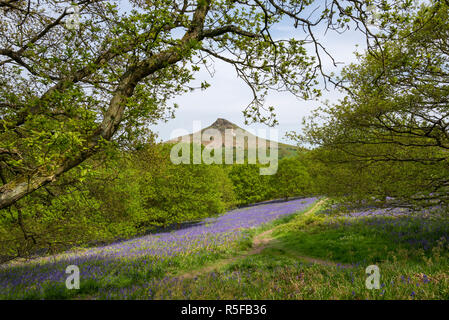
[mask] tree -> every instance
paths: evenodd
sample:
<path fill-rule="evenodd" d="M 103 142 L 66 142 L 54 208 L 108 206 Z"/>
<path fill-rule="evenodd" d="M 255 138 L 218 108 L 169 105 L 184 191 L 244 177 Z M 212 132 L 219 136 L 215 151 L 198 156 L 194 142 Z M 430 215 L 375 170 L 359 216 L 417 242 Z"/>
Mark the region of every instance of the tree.
<path fill-rule="evenodd" d="M 244 111 L 247 118 L 274 124 L 273 107 L 268 108 L 268 114 L 264 114 L 263 99 L 269 89 L 286 90 L 306 99 L 318 94 L 316 76 L 321 73 L 326 81 L 333 81 L 322 70 L 322 55 L 328 55 L 325 48 L 317 39 L 312 28 L 322 24 L 330 29 L 344 30 L 352 19 L 362 30 L 366 16 L 364 9 L 370 3 L 356 0 L 330 1 L 312 11 L 312 2 L 295 0 L 130 0 L 133 11 L 121 13 L 118 1 L 80 0 L 77 8 L 68 9 L 71 2 L 56 0 L 1 0 L 0 49 L 0 209 L 9 207 L 25 196 L 53 181 L 72 168 L 77 167 L 112 140 L 126 146 L 126 141 L 142 139 L 149 125 L 172 114 L 174 108 L 167 105 L 168 99 L 189 90 L 188 84 L 201 64 L 207 65 L 214 59 L 220 59 L 234 66 L 238 76 L 246 82 L 254 94 L 254 99 Z M 274 40 L 271 34 L 272 26 L 284 19 L 289 19 L 305 32 L 302 40 L 288 39 Z M 315 56 L 309 55 L 305 48 L 307 44 L 313 44 Z"/>
<path fill-rule="evenodd" d="M 298 138 L 320 147 L 313 153 L 317 158 L 329 165 L 323 172 L 329 177 L 324 187 L 328 193 L 341 196 L 350 195 L 365 200 L 383 201 L 392 196 L 397 205 L 412 204 L 431 205 L 448 203 L 449 171 L 449 132 L 449 44 L 447 36 L 449 29 L 447 21 L 449 6 L 448 2 L 432 1 L 397 27 L 395 40 L 386 39 L 379 42 L 377 49 L 360 58 L 360 63 L 349 67 L 343 72 L 342 79 L 348 83 L 348 95 L 338 104 L 317 110 L 308 122 L 303 136 Z"/>
<path fill-rule="evenodd" d="M 86 161 L 82 168 L 74 168 L 70 175 L 62 175 L 57 181 L 42 188 L 2 212 L 6 215 L 0 215 L 0 263 L 19 257 L 26 257 L 36 253 L 53 253 L 77 246 L 101 244 L 138 235 L 162 226 L 196 220 L 216 215 L 235 205 L 235 198 L 232 184 L 223 166 L 211 165 L 173 164 L 169 158 L 171 145 L 148 143 L 142 149 L 131 151 L 123 151 L 113 148 L 97 153 Z M 85 169 L 90 165 L 90 170 Z"/>
<path fill-rule="evenodd" d="M 155 153 L 151 149 L 138 152 L 139 172 L 141 176 L 138 180 L 140 185 L 140 193 L 139 197 L 143 203 L 143 207 L 147 214 L 146 221 L 148 225 L 156 224 L 165 226 L 174 223 L 181 223 L 187 221 L 195 221 L 224 212 L 228 207 L 233 205 L 234 197 L 231 183 L 223 168 L 217 165 L 195 164 L 173 164 L 170 160 L 170 144 L 165 144 L 156 149 L 164 157 L 159 160 L 160 166 L 156 166 L 150 161 L 146 161 L 149 153 Z M 191 161 L 193 156 L 191 152 Z"/>
<path fill-rule="evenodd" d="M 301 162 L 298 158 L 285 158 L 279 161 L 278 169 L 277 173 L 273 177 L 273 184 L 276 191 L 276 195 L 282 197 L 286 200 L 290 197 L 295 196 L 310 194 L 312 193 L 311 186 L 311 179 L 309 175 L 305 166 Z"/>
<path fill-rule="evenodd" d="M 255 203 L 271 199 L 273 195 L 272 176 L 266 175 L 260 175 L 260 164 L 246 164 L 236 164 L 232 166 L 229 172 L 229 177 L 232 182 L 235 195 L 239 205 L 243 205 Z"/>

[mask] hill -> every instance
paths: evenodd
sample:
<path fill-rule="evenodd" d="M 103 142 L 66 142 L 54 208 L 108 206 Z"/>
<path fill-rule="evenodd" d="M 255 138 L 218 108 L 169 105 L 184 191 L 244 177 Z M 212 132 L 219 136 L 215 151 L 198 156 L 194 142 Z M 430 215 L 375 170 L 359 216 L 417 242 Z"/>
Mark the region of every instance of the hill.
<path fill-rule="evenodd" d="M 203 146 L 218 147 L 217 144 L 221 144 L 221 147 L 226 148 L 232 147 L 238 149 L 242 148 L 246 151 L 250 148 L 248 145 L 248 141 L 255 141 L 257 146 L 261 143 L 265 143 L 268 149 L 270 149 L 270 145 L 277 145 L 279 158 L 294 156 L 298 151 L 302 150 L 301 148 L 296 146 L 258 137 L 252 133 L 225 119 L 221 118 L 217 118 L 217 120 L 209 126 L 196 132 L 183 136 L 176 137 L 165 142 L 166 143 L 176 143 L 182 141 L 188 141 L 193 142 L 193 136 L 201 136 L 201 143 Z M 221 139 L 214 140 L 210 135 L 210 133 L 218 132 L 221 136 Z M 232 141 L 226 136 L 226 132 L 232 136 Z M 252 142 L 250 145 L 255 146 Z M 209 129 L 217 130 L 217 131 L 213 131 Z"/>

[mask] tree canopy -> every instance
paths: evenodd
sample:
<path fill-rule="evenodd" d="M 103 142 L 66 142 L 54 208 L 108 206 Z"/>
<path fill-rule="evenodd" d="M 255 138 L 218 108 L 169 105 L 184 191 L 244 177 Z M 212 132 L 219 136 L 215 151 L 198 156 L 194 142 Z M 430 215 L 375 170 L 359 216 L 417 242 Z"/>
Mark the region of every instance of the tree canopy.
<path fill-rule="evenodd" d="M 202 64 L 207 66 L 216 58 L 233 65 L 237 74 L 249 87 L 255 99 L 243 110 L 247 119 L 275 124 L 274 108 L 263 106 L 263 99 L 269 89 L 287 91 L 306 99 L 319 94 L 317 76 L 323 76 L 326 83 L 334 80 L 323 71 L 323 56 L 331 56 L 315 34 L 314 28 L 321 26 L 330 30 L 345 31 L 351 23 L 371 38 L 373 34 L 367 28 L 367 7 L 375 1 L 341 0 L 318 2 L 302 0 L 130 0 L 129 4 L 134 9 L 123 12 L 123 1 L 80 0 L 74 13 L 71 2 L 58 0 L 1 0 L 0 5 L 1 15 L 0 30 L 0 209 L 6 208 L 32 192 L 53 181 L 62 174 L 81 164 L 110 141 L 126 146 L 129 141 L 141 141 L 150 124 L 173 115 L 174 107 L 167 104 L 169 99 L 190 89 L 189 83 Z M 298 30 L 297 38 L 279 39 L 272 36 L 272 28 L 281 21 L 290 21 Z M 394 13 L 404 10 L 405 6 L 393 8 Z M 305 49 L 310 44 L 313 54 Z"/>
<path fill-rule="evenodd" d="M 360 58 L 360 62 L 347 67 L 342 74 L 342 81 L 346 82 L 347 96 L 340 102 L 317 110 L 306 122 L 306 129 L 299 139 L 320 147 L 314 150 L 314 157 L 329 165 L 325 170 L 328 177 L 325 187 L 330 195 L 348 195 L 380 201 L 391 197 L 399 205 L 410 204 L 431 205 L 448 203 L 449 171 L 449 102 L 449 44 L 448 40 L 449 26 L 447 22 L 449 7 L 447 2 L 433 0 L 398 26 L 394 39 L 381 39 L 377 47 Z"/>

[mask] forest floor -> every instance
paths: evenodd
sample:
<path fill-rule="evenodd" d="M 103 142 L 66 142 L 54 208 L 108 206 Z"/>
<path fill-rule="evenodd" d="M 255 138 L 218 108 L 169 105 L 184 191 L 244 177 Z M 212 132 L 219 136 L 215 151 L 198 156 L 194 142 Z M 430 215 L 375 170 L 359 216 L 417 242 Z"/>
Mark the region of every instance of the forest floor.
<path fill-rule="evenodd" d="M 268 204 L 231 211 L 217 218 L 206 219 L 203 224 L 189 228 L 147 236 L 104 247 L 91 248 L 80 253 L 70 253 L 0 270 L 0 298 L 7 299 L 236 299 L 449 299 L 449 220 L 446 212 L 404 214 L 400 211 L 387 212 L 379 210 L 352 212 L 328 212 L 324 199 L 308 198 L 281 203 Z M 68 290 L 65 285 L 65 267 L 70 263 L 79 266 L 81 283 L 79 290 Z M 376 264 L 380 273 L 379 289 L 368 289 L 366 268 Z"/>
<path fill-rule="evenodd" d="M 279 225 L 255 235 L 252 241 L 252 245 L 250 249 L 244 252 L 237 254 L 230 258 L 218 260 L 210 264 L 198 269 L 189 271 L 181 274 L 173 274 L 172 276 L 182 279 L 194 278 L 215 271 L 219 271 L 225 269 L 225 267 L 237 261 L 253 255 L 261 254 L 264 249 L 271 248 L 281 249 L 282 245 L 277 241 L 273 235 L 273 232 L 283 225 Z M 336 266 L 338 263 L 328 260 L 319 259 L 311 257 L 300 255 L 293 251 L 286 249 L 286 253 L 293 257 L 294 257 L 301 261 L 326 265 L 331 265 Z M 312 214 L 318 210 L 324 202 L 324 200 L 320 200 L 302 214 L 305 215 Z M 351 265 L 341 264 L 340 265 L 349 267 Z"/>

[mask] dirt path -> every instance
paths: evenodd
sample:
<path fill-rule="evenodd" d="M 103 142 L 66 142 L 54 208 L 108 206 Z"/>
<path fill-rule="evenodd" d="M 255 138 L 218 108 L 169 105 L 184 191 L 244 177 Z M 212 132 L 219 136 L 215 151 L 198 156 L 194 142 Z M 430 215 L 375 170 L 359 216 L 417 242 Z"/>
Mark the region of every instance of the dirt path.
<path fill-rule="evenodd" d="M 265 249 L 269 247 L 276 248 L 276 245 L 272 233 L 279 227 L 274 227 L 255 236 L 253 240 L 251 249 L 243 253 L 241 253 L 231 258 L 223 259 L 199 269 L 193 270 L 182 274 L 174 275 L 172 276 L 179 279 L 190 279 L 219 269 L 226 265 L 227 265 L 252 255 L 260 254 Z M 341 266 L 350 267 L 350 265 L 340 264 L 335 262 L 304 256 L 297 255 L 296 253 L 288 251 L 282 248 L 287 254 L 300 260 L 311 263 L 334 266 L 341 265 Z M 325 200 L 320 200 L 302 215 L 307 215 L 316 212 L 324 201 Z"/>
<path fill-rule="evenodd" d="M 264 250 L 266 248 L 271 245 L 274 239 L 271 234 L 279 227 L 277 226 L 260 234 L 255 236 L 253 240 L 253 242 L 252 249 L 247 253 L 250 254 L 257 254 Z M 320 200 L 311 207 L 310 209 L 303 213 L 303 215 L 308 215 L 313 213 L 317 211 L 320 206 L 324 203 L 324 200 Z"/>

